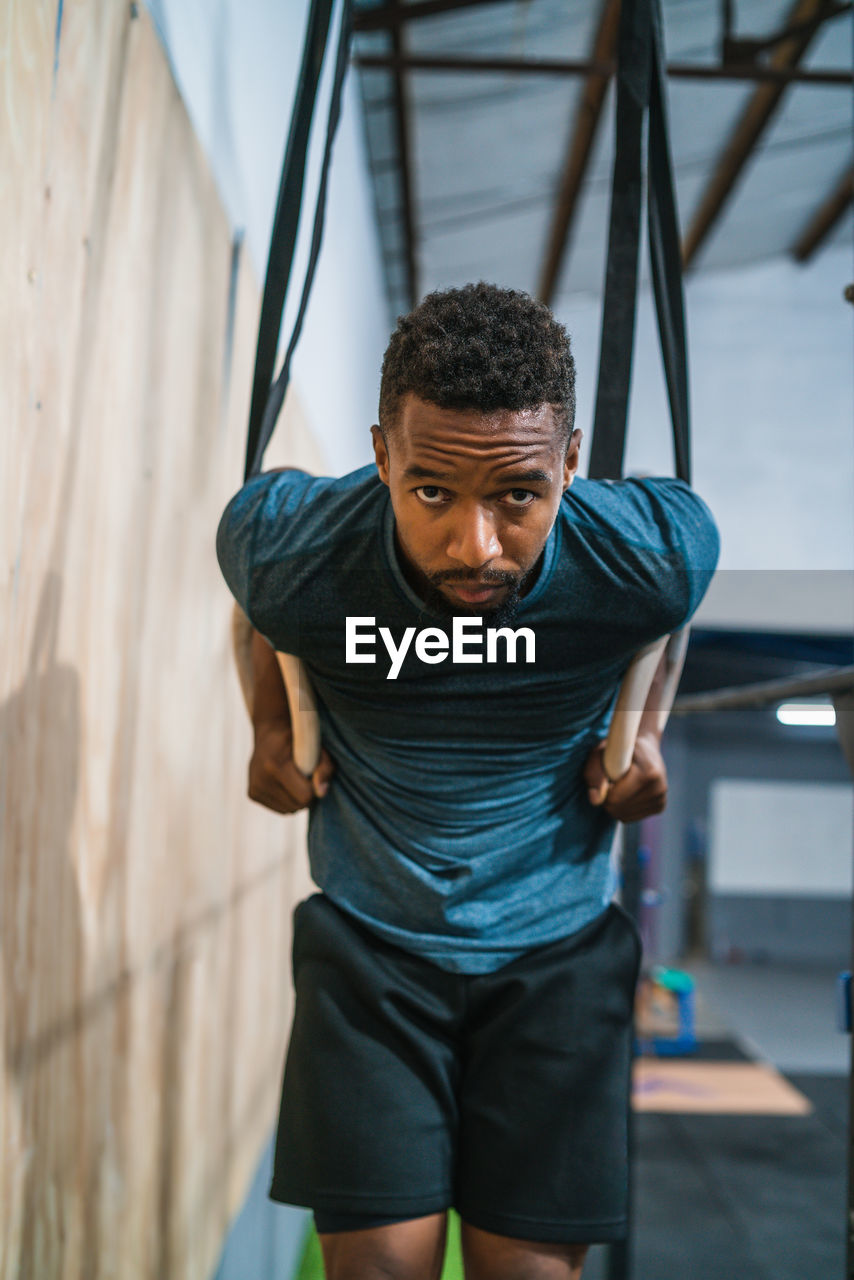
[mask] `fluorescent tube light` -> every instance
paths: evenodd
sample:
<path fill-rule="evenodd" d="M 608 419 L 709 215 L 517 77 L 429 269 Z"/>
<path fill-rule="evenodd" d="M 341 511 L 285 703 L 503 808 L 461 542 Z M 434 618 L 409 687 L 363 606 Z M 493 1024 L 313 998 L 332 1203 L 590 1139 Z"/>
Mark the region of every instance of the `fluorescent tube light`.
<path fill-rule="evenodd" d="M 836 722 L 835 711 L 832 703 L 800 703 L 792 702 L 780 704 L 776 712 L 777 718 L 780 723 L 791 726 L 816 726 L 833 727 Z"/>

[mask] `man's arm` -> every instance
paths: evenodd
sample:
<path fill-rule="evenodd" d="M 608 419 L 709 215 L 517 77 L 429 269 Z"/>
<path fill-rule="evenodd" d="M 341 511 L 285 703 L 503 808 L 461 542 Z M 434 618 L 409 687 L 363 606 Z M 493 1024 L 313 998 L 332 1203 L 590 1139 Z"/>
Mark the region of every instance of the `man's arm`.
<path fill-rule="evenodd" d="M 248 582 L 246 561 L 240 550 L 241 538 L 244 547 L 251 533 L 245 518 L 237 521 L 238 538 L 227 523 L 228 507 L 217 532 L 217 552 L 224 575 L 238 603 L 235 607 L 234 644 L 242 688 L 254 731 L 254 749 L 249 768 L 248 793 L 250 798 L 278 812 L 290 813 L 307 806 L 314 797 L 325 795 L 333 768 L 329 755 L 323 751 L 310 779 L 298 770 L 293 760 L 293 741 L 288 700 L 275 649 L 251 625 L 244 612 Z M 297 469 L 285 466 L 271 469 L 264 476 Z"/>
<path fill-rule="evenodd" d="M 290 714 L 286 691 L 274 650 L 259 632 L 253 629 L 250 649 L 253 678 L 253 703 L 251 713 L 252 722 L 255 729 L 267 722 L 276 721 L 290 727 Z"/>
<path fill-rule="evenodd" d="M 248 795 L 253 800 L 279 813 L 291 813 L 308 806 L 313 799 L 326 794 L 334 766 L 327 752 L 322 750 L 319 762 L 310 779 L 299 771 L 293 761 L 292 754 L 293 741 L 287 696 L 274 649 L 257 631 L 252 631 L 251 660 L 253 676 L 253 695 L 251 716 L 254 733 L 254 750 L 249 764 Z"/>
<path fill-rule="evenodd" d="M 662 702 L 666 701 L 670 682 L 672 659 L 665 648 L 649 690 L 640 722 L 631 764 L 627 772 L 617 780 L 612 781 L 606 776 L 603 760 L 605 741 L 599 743 L 588 758 L 583 774 L 591 804 L 603 807 L 609 815 L 623 822 L 634 822 L 664 811 L 667 798 L 667 773 L 659 745 L 667 716 L 662 716 Z"/>
<path fill-rule="evenodd" d="M 604 765 L 604 743 L 597 744 L 588 759 L 583 774 L 591 804 L 603 806 L 610 815 L 624 822 L 635 821 L 663 811 L 667 798 L 667 774 L 659 746 L 676 689 L 687 642 L 687 625 L 697 608 L 711 580 L 718 559 L 720 539 L 708 506 L 682 481 L 642 481 L 637 493 L 643 493 L 659 526 L 675 530 L 674 548 L 680 568 L 670 576 L 671 598 L 664 592 L 665 613 L 675 611 L 678 619 L 669 623 L 675 629 L 666 645 L 644 705 L 631 764 L 619 778 L 609 778 Z"/>

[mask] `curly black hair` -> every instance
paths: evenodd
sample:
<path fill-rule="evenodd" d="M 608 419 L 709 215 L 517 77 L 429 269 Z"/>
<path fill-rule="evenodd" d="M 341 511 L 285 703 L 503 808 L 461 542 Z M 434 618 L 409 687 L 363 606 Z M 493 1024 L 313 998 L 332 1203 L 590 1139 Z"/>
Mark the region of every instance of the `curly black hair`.
<path fill-rule="evenodd" d="M 568 334 L 546 306 L 525 293 L 481 282 L 428 294 L 412 312 L 399 318 L 383 359 L 378 422 L 384 437 L 396 427 L 401 401 L 408 391 L 442 408 L 482 411 L 532 409 L 550 403 L 566 444 L 571 436 L 575 414 L 575 368 Z"/>

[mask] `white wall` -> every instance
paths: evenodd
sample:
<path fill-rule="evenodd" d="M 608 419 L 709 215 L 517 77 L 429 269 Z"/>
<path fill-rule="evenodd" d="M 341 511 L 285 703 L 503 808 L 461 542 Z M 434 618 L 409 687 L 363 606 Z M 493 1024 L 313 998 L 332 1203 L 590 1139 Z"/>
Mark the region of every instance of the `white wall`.
<path fill-rule="evenodd" d="M 852 868 L 851 851 L 854 844 L 854 809 L 851 786 L 839 784 L 722 779 L 712 784 L 710 800 L 710 833 L 709 890 L 716 894 L 850 897 L 852 890 Z"/>
<path fill-rule="evenodd" d="M 243 228 L 259 282 L 263 281 L 285 142 L 299 67 L 308 9 L 307 0 L 147 0 L 185 104 L 210 163 L 226 209 L 235 228 Z M 330 472 L 343 473 L 370 460 L 369 427 L 376 419 L 380 364 L 390 330 L 372 196 L 365 162 L 360 95 L 351 69 L 333 159 L 324 243 L 303 334 L 294 359 L 293 382 L 314 432 L 327 457 Z M 312 137 L 302 223 L 283 330 L 288 335 L 302 281 L 325 126 L 334 49 L 328 49 Z M 338 5 L 332 19 L 337 34 Z"/>

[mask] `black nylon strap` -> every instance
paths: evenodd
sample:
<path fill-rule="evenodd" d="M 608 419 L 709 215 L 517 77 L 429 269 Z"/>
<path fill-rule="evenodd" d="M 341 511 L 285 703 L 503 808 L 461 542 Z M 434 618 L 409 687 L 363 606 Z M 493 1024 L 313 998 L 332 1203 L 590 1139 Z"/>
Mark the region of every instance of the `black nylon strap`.
<path fill-rule="evenodd" d="M 673 428 L 677 475 L 690 480 L 688 387 L 680 245 L 667 130 L 665 74 L 659 0 L 623 0 L 618 45 L 616 140 L 598 382 L 589 470 L 590 477 L 616 477 L 622 474 L 634 343 L 643 174 L 643 117 L 649 116 L 648 223 L 652 279 Z"/>
<path fill-rule="evenodd" d="M 260 320 L 249 422 L 244 479 L 249 479 L 258 452 L 262 417 L 268 398 L 274 370 L 283 310 L 294 253 L 299 222 L 310 129 L 327 38 L 333 0 L 311 0 L 303 54 L 281 176 L 270 246 Z"/>
<path fill-rule="evenodd" d="M 321 247 L 324 225 L 329 171 L 334 140 L 340 118 L 341 102 L 349 59 L 349 50 L 352 31 L 350 0 L 345 0 L 337 50 L 333 84 L 330 101 L 324 152 L 316 201 L 311 245 L 299 308 L 281 370 L 268 395 L 252 459 L 247 458 L 247 478 L 260 472 L 264 452 L 273 433 L 289 384 L 292 357 L 301 333 Z"/>
<path fill-rule="evenodd" d="M 666 99 L 666 76 L 659 4 L 657 0 L 651 6 L 653 64 L 652 69 L 649 128 L 648 228 L 652 279 L 673 433 L 676 476 L 691 484 L 691 466 L 688 373 L 679 227 L 669 146 Z"/>

